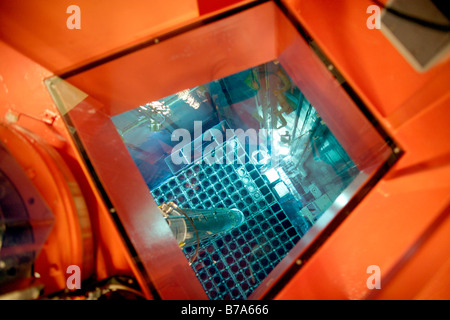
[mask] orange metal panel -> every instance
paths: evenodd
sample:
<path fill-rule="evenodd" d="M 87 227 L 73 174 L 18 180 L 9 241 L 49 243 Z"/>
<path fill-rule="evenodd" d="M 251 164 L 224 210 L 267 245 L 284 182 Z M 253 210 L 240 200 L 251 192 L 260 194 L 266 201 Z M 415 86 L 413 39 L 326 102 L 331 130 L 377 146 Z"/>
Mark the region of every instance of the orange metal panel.
<path fill-rule="evenodd" d="M 317 1 L 285 0 L 288 5 L 316 41 L 405 151 L 405 155 L 291 280 L 278 295 L 276 299 L 316 299 L 415 298 L 450 298 L 449 288 L 439 283 L 450 283 L 448 268 L 448 218 L 440 220 L 448 205 L 450 190 L 449 97 L 450 61 L 444 62 L 424 74 L 417 73 L 379 31 L 366 29 L 366 8 L 373 3 L 367 0 Z M 67 1 L 55 1 L 54 6 L 44 7 L 36 1 L 28 1 L 27 5 L 15 5 L 4 0 L 0 5 L 0 35 L 5 41 L 53 71 L 61 72 L 146 38 L 193 16 L 193 8 L 182 6 L 187 1 L 177 1 L 178 7 L 160 1 L 150 15 L 160 23 L 151 22 L 147 2 L 125 8 L 117 2 L 108 2 L 109 6 L 98 6 L 90 1 L 81 1 L 80 7 L 90 9 L 82 12 L 83 29 L 78 31 L 65 28 Z M 217 53 L 215 64 L 206 66 L 199 75 L 194 65 L 183 64 L 183 56 L 192 53 L 187 42 L 168 46 L 163 52 L 177 62 L 172 65 L 152 65 L 156 79 L 145 79 L 147 87 L 151 87 L 154 96 L 143 95 L 144 87 L 134 88 L 137 83 L 123 77 L 128 71 L 123 68 L 99 70 L 97 81 L 109 74 L 109 84 L 97 89 L 93 95 L 107 104 L 109 115 L 137 106 L 149 98 L 156 98 L 238 71 L 251 60 L 261 62 L 275 57 L 290 42 L 288 26 L 273 25 L 273 15 L 267 14 L 266 27 L 256 28 L 250 23 L 239 21 L 230 27 L 241 35 L 226 43 L 215 40 L 211 33 L 192 33 L 190 40 L 207 53 Z M 97 191 L 60 118 L 51 125 L 23 116 L 18 123 L 37 133 L 58 150 L 74 172 L 88 204 L 94 231 L 97 235 L 97 271 L 100 276 L 136 270 Z M 8 109 L 42 119 L 46 110 L 57 111 L 41 81 L 51 73 L 0 42 L 0 116 L 4 116 Z M 382 291 L 376 294 L 366 287 L 367 265 L 380 265 L 382 276 Z M 116 91 L 123 87 L 137 94 L 136 99 L 114 106 L 107 102 L 116 93 L 115 101 L 123 96 Z M 255 37 L 268 42 L 268 50 L 246 52 L 243 42 L 250 44 Z M 227 57 L 230 48 L 238 50 L 235 59 L 245 55 L 249 60 L 234 65 Z M 428 230 L 434 230 L 416 251 L 410 251 Z M 86 83 L 80 79 L 78 85 L 90 91 L 97 82 Z M 138 59 L 131 64 L 136 71 L 146 57 L 137 55 Z M 154 277 L 170 277 L 164 270 L 156 270 Z M 169 279 L 165 292 L 174 291 Z M 180 77 L 179 82 L 171 83 L 173 77 Z M 177 18 L 169 19 L 177 8 Z M 329 121 L 333 122 L 333 112 L 329 112 Z M 437 220 L 440 224 L 435 229 L 431 228 Z M 203 70 L 212 70 L 214 74 L 205 74 Z M 280 47 L 274 40 L 277 36 L 280 40 Z M 306 70 L 314 78 L 314 70 Z M 145 232 L 137 226 L 135 232 Z M 203 65 L 200 57 L 195 63 Z M 435 288 L 440 293 L 432 295 Z M 158 59 L 156 52 L 151 58 Z"/>
<path fill-rule="evenodd" d="M 450 252 L 448 239 L 450 232 L 450 198 L 447 206 L 442 212 L 440 216 L 424 231 L 411 248 L 407 251 L 391 273 L 386 276 L 381 290 L 372 291 L 368 298 L 374 299 L 449 299 L 449 290 L 450 278 L 449 274 Z"/>
<path fill-rule="evenodd" d="M 449 106 L 449 86 L 450 64 L 448 60 L 426 73 L 420 74 L 414 71 L 379 31 L 365 29 L 365 10 L 371 1 L 287 1 L 307 29 L 366 102 L 405 152 L 404 156 L 378 184 L 327 241 L 290 281 L 278 295 L 276 299 L 364 299 L 368 298 L 393 299 L 431 297 L 429 288 L 440 288 L 439 298 L 450 298 L 450 289 L 436 285 L 436 278 L 448 284 L 450 275 L 443 273 L 449 253 L 450 239 L 442 235 L 448 229 L 441 218 L 447 208 L 450 191 L 450 130 L 448 124 L 450 119 Z M 369 265 L 378 265 L 381 270 L 381 292 L 375 292 L 367 288 L 366 283 L 368 276 L 366 270 Z M 436 233 L 417 251 L 412 250 L 430 227 Z M 432 228 L 436 223 L 440 227 Z"/>
<path fill-rule="evenodd" d="M 383 289 L 385 278 L 407 250 L 413 245 L 424 229 L 436 219 L 447 204 L 450 188 L 426 190 L 411 192 L 386 194 L 378 186 L 349 216 L 345 221 L 326 242 L 300 270 L 278 295 L 275 299 L 364 299 L 372 292 L 366 287 L 366 282 L 370 275 L 366 273 L 367 267 L 373 265 L 379 266 L 381 271 L 381 288 Z M 388 296 L 388 298 L 403 298 L 400 296 Z M 413 178 L 408 183 L 415 183 Z"/>
<path fill-rule="evenodd" d="M 396 131 L 395 135 L 405 148 L 409 151 L 405 156 L 399 168 L 422 164 L 426 167 L 441 163 L 449 162 L 450 158 L 450 145 L 447 140 L 450 136 L 450 130 L 448 124 L 450 117 L 450 90 L 442 91 L 437 96 L 438 101 L 430 106 L 426 106 L 421 114 L 399 127 Z M 447 72 L 450 73 L 450 65 Z M 418 168 L 423 170 L 424 168 Z"/>
<path fill-rule="evenodd" d="M 51 0 L 47 1 L 31 0 L 21 1 L 0 1 L 0 38 L 53 72 L 59 72 L 87 62 L 104 54 L 114 51 L 131 44 L 150 34 L 155 34 L 180 23 L 198 16 L 197 0 L 132 0 L 128 1 L 114 0 L 99 0 L 95 1 L 85 0 Z M 77 5 L 80 9 L 81 29 L 68 29 L 67 21 L 71 14 L 66 12 L 70 5 Z"/>
<path fill-rule="evenodd" d="M 428 282 L 422 290 L 413 298 L 419 300 L 448 300 L 448 289 L 450 286 L 450 277 L 447 276 L 450 274 L 450 259 L 448 259 L 431 278 L 429 278 Z M 450 232 L 447 228 L 446 235 Z"/>

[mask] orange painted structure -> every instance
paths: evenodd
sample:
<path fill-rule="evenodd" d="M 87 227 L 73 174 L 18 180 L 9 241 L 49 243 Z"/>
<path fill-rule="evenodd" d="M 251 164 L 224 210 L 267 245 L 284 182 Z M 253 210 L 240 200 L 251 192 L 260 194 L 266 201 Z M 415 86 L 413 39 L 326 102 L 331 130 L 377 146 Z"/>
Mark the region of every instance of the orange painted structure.
<path fill-rule="evenodd" d="M 25 170 L 55 215 L 55 225 L 36 262 L 36 270 L 49 293 L 65 289 L 66 267 L 73 264 L 82 266 L 83 278 L 103 279 L 116 274 L 130 275 L 137 279 L 146 297 L 167 299 L 206 298 L 187 263 L 178 265 L 184 256 L 169 256 L 165 249 L 178 247 L 158 219 L 149 228 L 162 229 L 161 242 L 146 246 L 146 226 L 139 221 L 149 218 L 142 208 L 157 206 L 149 200 L 142 202 L 129 200 L 141 198 L 145 189 L 136 172 L 123 172 L 113 165 L 100 174 L 105 191 L 111 196 L 113 181 L 132 181 L 123 188 L 123 200 L 111 206 L 104 201 L 100 190 L 59 112 L 44 83 L 44 79 L 63 74 L 146 41 L 162 40 L 157 49 L 132 53 L 131 63 L 124 55 L 85 74 L 67 77 L 69 82 L 89 95 L 79 110 L 94 108 L 111 116 L 146 102 L 244 69 L 277 58 L 290 42 L 294 29 L 274 14 L 274 2 L 265 2 L 258 13 L 248 10 L 231 17 L 222 39 L 218 28 L 193 29 L 181 40 L 164 36 L 190 23 L 194 24 L 218 13 L 198 12 L 202 5 L 194 1 L 109 1 L 78 1 L 82 14 L 82 30 L 68 30 L 65 23 L 68 15 L 64 12 L 71 1 L 55 1 L 54 5 L 43 6 L 41 1 L 29 0 L 26 5 L 5 1 L 0 3 L 0 138 Z M 283 278 L 270 298 L 279 299 L 450 299 L 450 88 L 450 59 L 422 74 L 415 71 L 379 30 L 368 30 L 366 8 L 373 3 L 369 0 L 319 1 L 286 0 L 282 2 L 346 79 L 376 119 L 403 150 L 403 156 L 373 188 L 322 245 L 287 278 Z M 372 264 L 381 268 L 381 290 L 371 290 L 366 287 L 367 269 Z M 157 77 L 130 78 L 147 61 Z M 86 124 L 86 135 L 98 135 L 101 119 Z M 339 128 L 337 111 L 324 110 L 329 122 Z M 324 80 L 315 70 L 305 70 L 311 82 Z M 93 158 L 105 161 L 112 155 L 100 151 Z M 123 232 L 115 223 L 117 219 L 123 222 L 128 239 L 123 239 Z M 168 64 L 154 62 L 168 55 L 173 57 Z M 134 258 L 129 242 L 139 252 L 140 262 Z M 375 141 L 361 138 L 359 144 L 376 145 Z M 116 216 L 112 208 L 132 214 Z M 186 51 L 192 42 L 199 51 Z M 253 1 L 241 1 L 235 8 Z M 116 164 L 126 166 L 126 158 Z M 112 141 L 121 137 L 106 136 Z M 347 130 L 340 128 L 343 138 Z M 159 263 L 151 265 L 156 256 Z M 145 90 L 151 86 L 151 95 Z"/>

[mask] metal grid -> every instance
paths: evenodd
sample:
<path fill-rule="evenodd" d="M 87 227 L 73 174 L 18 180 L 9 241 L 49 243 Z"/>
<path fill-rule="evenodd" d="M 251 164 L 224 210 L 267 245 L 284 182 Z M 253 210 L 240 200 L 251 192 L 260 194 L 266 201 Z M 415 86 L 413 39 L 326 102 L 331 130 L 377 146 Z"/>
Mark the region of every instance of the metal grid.
<path fill-rule="evenodd" d="M 233 155 L 238 157 L 234 164 L 209 164 L 203 161 L 193 164 L 179 172 L 173 177 L 151 191 L 158 204 L 165 202 L 174 201 L 181 207 L 197 208 L 201 209 L 217 207 L 237 208 L 243 212 L 246 218 L 243 224 L 229 232 L 201 242 L 198 256 L 192 267 L 210 299 L 246 299 L 265 278 L 297 242 L 300 236 L 283 210 L 266 182 L 260 174 L 256 165 L 251 164 L 247 155 L 239 143 L 238 149 Z M 193 254 L 195 247 L 183 249 L 188 258 Z"/>

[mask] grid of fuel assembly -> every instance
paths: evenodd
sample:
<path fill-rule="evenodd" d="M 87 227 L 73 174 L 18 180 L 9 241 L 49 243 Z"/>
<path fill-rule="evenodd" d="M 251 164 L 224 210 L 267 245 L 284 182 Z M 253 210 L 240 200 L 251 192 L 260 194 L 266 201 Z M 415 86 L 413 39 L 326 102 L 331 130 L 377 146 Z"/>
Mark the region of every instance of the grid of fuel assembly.
<path fill-rule="evenodd" d="M 203 209 L 218 207 L 237 208 L 242 211 L 245 217 L 245 222 L 240 226 L 228 232 L 202 242 L 196 259 L 193 263 L 192 267 L 210 299 L 246 299 L 265 278 L 296 243 L 301 237 L 291 223 L 264 179 L 260 174 L 256 165 L 251 164 L 246 153 L 241 151 L 234 164 L 221 164 L 213 163 L 209 164 L 202 161 L 193 164 L 179 172 L 173 177 L 151 191 L 158 204 L 174 201 L 179 207 Z M 195 246 L 183 249 L 188 259 L 192 256 L 195 250 Z"/>

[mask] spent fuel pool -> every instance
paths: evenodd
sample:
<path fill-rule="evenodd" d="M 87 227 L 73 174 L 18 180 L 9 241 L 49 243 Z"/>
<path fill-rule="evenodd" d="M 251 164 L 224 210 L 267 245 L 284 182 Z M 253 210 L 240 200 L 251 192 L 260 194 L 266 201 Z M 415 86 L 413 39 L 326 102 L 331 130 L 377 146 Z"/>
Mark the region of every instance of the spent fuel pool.
<path fill-rule="evenodd" d="M 173 201 L 180 207 L 201 209 L 220 208 L 237 208 L 245 215 L 245 221 L 241 225 L 228 232 L 215 236 L 200 243 L 197 257 L 191 265 L 209 298 L 222 300 L 233 299 L 241 300 L 246 299 L 299 240 L 302 234 L 292 223 L 269 187 L 267 182 L 260 173 L 256 165 L 249 163 L 245 164 L 245 159 L 241 159 L 240 163 L 232 164 L 210 164 L 202 163 L 194 164 L 179 172 L 173 177 L 151 191 L 153 195 L 159 205 Z M 188 259 L 192 256 L 197 247 L 182 248 Z"/>

